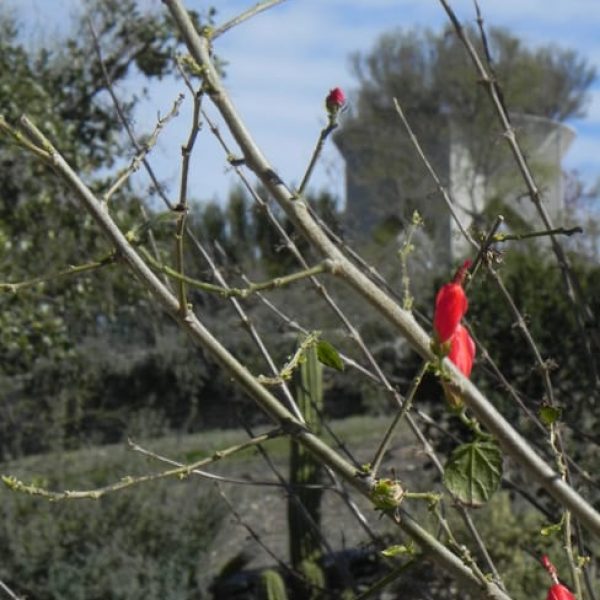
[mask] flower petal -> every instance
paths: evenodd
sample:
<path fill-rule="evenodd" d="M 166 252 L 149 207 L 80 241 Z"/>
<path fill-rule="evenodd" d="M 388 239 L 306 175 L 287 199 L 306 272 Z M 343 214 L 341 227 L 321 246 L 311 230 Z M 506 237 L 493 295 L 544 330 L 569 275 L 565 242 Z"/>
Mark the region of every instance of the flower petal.
<path fill-rule="evenodd" d="M 476 350 L 474 342 L 466 328 L 459 324 L 456 328 L 451 340 L 450 349 L 448 357 L 466 377 L 470 377 Z"/>
<path fill-rule="evenodd" d="M 434 328 L 441 344 L 451 338 L 468 308 L 468 301 L 465 293 L 462 287 L 459 283 L 447 283 L 439 291 L 436 297 L 434 316 Z"/>
<path fill-rule="evenodd" d="M 552 585 L 548 592 L 547 599 L 545 600 L 576 600 L 575 596 L 563 585 L 559 583 Z"/>

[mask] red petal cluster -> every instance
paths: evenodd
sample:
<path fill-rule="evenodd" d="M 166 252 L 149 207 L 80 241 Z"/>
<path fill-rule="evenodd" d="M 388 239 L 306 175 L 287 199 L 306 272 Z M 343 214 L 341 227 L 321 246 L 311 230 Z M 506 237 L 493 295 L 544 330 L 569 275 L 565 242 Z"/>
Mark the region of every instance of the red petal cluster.
<path fill-rule="evenodd" d="M 451 338 L 468 308 L 468 301 L 462 285 L 452 282 L 443 286 L 439 291 L 436 298 L 434 317 L 434 328 L 438 336 L 440 343 L 444 343 Z"/>
<path fill-rule="evenodd" d="M 460 323 L 468 309 L 468 301 L 463 286 L 464 279 L 472 261 L 464 261 L 466 262 L 458 269 L 452 282 L 445 284 L 439 291 L 436 297 L 434 316 L 434 328 L 439 342 L 443 344 L 450 341 L 450 348 L 448 357 L 461 371 L 466 377 L 470 376 L 475 355 L 475 345 L 469 333 Z"/>
<path fill-rule="evenodd" d="M 466 377 L 470 377 L 476 350 L 474 342 L 466 328 L 459 324 L 451 338 L 450 350 L 448 354 L 449 361 L 450 359 Z"/>
<path fill-rule="evenodd" d="M 346 101 L 345 95 L 342 89 L 337 87 L 330 91 L 325 101 L 327 111 L 331 113 L 339 111 L 344 105 Z"/>
<path fill-rule="evenodd" d="M 546 600 L 576 600 L 575 596 L 563 585 L 558 583 L 552 585 L 548 592 Z"/>

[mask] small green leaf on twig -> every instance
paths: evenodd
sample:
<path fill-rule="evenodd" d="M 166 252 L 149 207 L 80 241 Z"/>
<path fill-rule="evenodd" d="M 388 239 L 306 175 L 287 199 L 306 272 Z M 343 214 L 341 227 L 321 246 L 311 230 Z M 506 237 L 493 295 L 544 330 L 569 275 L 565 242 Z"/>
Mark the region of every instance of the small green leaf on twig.
<path fill-rule="evenodd" d="M 416 550 L 415 546 L 411 543 L 407 545 L 393 545 L 381 551 L 382 555 L 389 558 L 401 555 L 411 555 L 411 556 L 416 554 Z"/>
<path fill-rule="evenodd" d="M 502 453 L 496 442 L 476 440 L 470 443 L 463 444 L 454 449 L 445 467 L 444 474 L 444 481 L 448 489 L 459 501 L 468 506 L 476 507 L 484 505 L 488 501 L 498 488 L 502 474 Z"/>
<path fill-rule="evenodd" d="M 563 410 L 559 407 L 547 405 L 543 405 L 539 410 L 539 418 L 546 426 L 550 426 L 560 419 Z"/>
<path fill-rule="evenodd" d="M 324 340 L 319 340 L 317 344 L 317 356 L 319 361 L 326 366 L 330 367 L 339 371 L 344 371 L 344 364 L 338 352 L 332 344 Z"/>
<path fill-rule="evenodd" d="M 544 527 L 540 530 L 540 534 L 545 537 L 548 537 L 561 534 L 563 524 L 561 519 L 561 522 L 549 525 Z"/>

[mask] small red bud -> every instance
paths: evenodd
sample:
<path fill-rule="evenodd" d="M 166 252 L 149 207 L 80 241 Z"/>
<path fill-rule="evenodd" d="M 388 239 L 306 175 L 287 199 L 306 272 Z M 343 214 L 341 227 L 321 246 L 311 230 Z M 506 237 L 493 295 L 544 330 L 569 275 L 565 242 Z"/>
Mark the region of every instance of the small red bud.
<path fill-rule="evenodd" d="M 336 114 L 344 106 L 346 102 L 346 98 L 344 93 L 342 89 L 337 87 L 330 91 L 326 98 L 325 102 L 327 111 L 331 114 Z"/>
<path fill-rule="evenodd" d="M 466 275 L 472 264 L 472 261 L 468 258 L 457 270 L 453 279 L 453 282 L 462 285 L 466 276 Z"/>
<path fill-rule="evenodd" d="M 542 555 L 541 562 L 543 566 L 552 578 L 555 583 L 558 583 L 558 579 L 557 570 L 553 563 L 552 563 L 547 555 Z"/>

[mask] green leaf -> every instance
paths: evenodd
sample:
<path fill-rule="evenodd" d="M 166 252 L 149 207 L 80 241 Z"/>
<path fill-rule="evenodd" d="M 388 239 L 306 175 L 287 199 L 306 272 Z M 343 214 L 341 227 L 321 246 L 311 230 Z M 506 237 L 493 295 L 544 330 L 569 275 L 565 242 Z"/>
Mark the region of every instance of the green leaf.
<path fill-rule="evenodd" d="M 415 547 L 411 544 L 408 545 L 393 545 L 381 551 L 381 554 L 386 557 L 392 557 L 402 555 L 415 555 Z"/>
<path fill-rule="evenodd" d="M 333 368 L 339 371 L 344 371 L 344 364 L 339 354 L 332 344 L 324 340 L 319 340 L 317 344 L 317 356 L 319 361 L 326 366 Z"/>
<path fill-rule="evenodd" d="M 551 406 L 547 405 L 543 405 L 539 410 L 539 417 L 542 422 L 547 426 L 549 426 L 556 422 L 561 416 L 563 410 L 559 407 Z"/>
<path fill-rule="evenodd" d="M 458 499 L 463 504 L 474 507 L 482 506 L 488 501 L 498 488 L 502 474 L 502 454 L 498 445 L 492 441 L 477 441 L 461 445 L 453 451 L 445 467 L 444 474 L 444 481 L 446 486 Z"/>
<path fill-rule="evenodd" d="M 561 522 L 543 527 L 540 531 L 540 534 L 545 537 L 556 535 L 560 533 L 562 529 L 562 520 Z"/>

